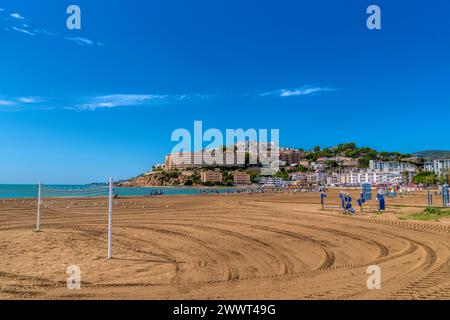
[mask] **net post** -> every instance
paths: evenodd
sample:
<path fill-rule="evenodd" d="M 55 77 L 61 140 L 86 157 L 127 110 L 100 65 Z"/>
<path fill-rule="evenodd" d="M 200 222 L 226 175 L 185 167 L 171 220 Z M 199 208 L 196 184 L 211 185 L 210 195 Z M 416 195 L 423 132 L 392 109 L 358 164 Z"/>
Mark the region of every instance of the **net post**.
<path fill-rule="evenodd" d="M 41 183 L 39 180 L 38 185 L 38 193 L 37 208 L 36 223 L 36 227 L 35 231 L 38 232 L 40 231 L 40 216 L 41 198 Z"/>
<path fill-rule="evenodd" d="M 112 214 L 113 194 L 113 181 L 111 177 L 109 180 L 109 203 L 108 222 L 108 259 L 112 259 Z"/>

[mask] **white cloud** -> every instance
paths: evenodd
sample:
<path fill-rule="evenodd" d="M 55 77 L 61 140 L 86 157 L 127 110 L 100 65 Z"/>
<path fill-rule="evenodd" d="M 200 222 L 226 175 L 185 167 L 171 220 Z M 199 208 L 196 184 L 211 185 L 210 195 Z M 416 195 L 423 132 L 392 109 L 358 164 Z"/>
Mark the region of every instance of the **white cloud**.
<path fill-rule="evenodd" d="M 15 105 L 15 103 L 11 101 L 8 100 L 0 99 L 0 106 L 8 106 Z"/>
<path fill-rule="evenodd" d="M 282 90 L 280 96 L 284 97 L 297 96 L 304 95 L 308 95 L 321 92 L 326 92 L 335 91 L 335 89 L 326 87 L 325 88 L 319 87 L 315 87 L 311 88 L 304 88 L 292 90 Z"/>
<path fill-rule="evenodd" d="M 88 98 L 86 103 L 80 104 L 73 107 L 69 107 L 68 109 L 75 110 L 90 110 L 90 111 L 103 108 L 111 108 L 123 106 L 134 106 L 146 104 L 159 101 L 160 102 L 164 101 L 169 96 L 163 95 L 147 95 L 125 94 L 116 94 L 112 95 L 99 96 Z"/>
<path fill-rule="evenodd" d="M 128 106 L 151 105 L 156 105 L 170 103 L 177 103 L 209 98 L 209 95 L 195 94 L 178 94 L 172 95 L 150 94 L 114 94 L 112 95 L 106 95 L 86 98 L 84 102 L 67 108 L 65 109 L 80 111 L 93 111 L 99 109 L 103 109 Z"/>
<path fill-rule="evenodd" d="M 28 104 L 33 103 L 39 103 L 44 102 L 44 99 L 43 99 L 39 97 L 21 97 L 16 99 L 19 102 Z"/>
<path fill-rule="evenodd" d="M 39 97 L 6 97 L 0 99 L 0 106 L 15 106 L 19 107 L 28 104 L 38 104 L 45 101 L 43 98 Z"/>
<path fill-rule="evenodd" d="M 44 29 L 41 28 L 37 29 L 39 28 L 35 28 L 34 27 L 33 32 L 37 34 L 41 34 L 49 36 L 58 36 L 58 34 L 50 32 Z"/>
<path fill-rule="evenodd" d="M 177 101 L 181 101 L 196 100 L 201 100 L 205 99 L 210 98 L 210 95 L 204 94 L 179 94 L 172 96 L 172 98 Z"/>
<path fill-rule="evenodd" d="M 64 39 L 75 42 L 76 43 L 79 45 L 83 45 L 94 46 L 92 45 L 104 46 L 104 44 L 99 42 L 97 42 L 97 43 L 89 39 L 81 37 L 65 37 Z"/>
<path fill-rule="evenodd" d="M 23 110 L 31 108 L 35 110 L 50 110 L 63 108 L 68 110 L 83 111 L 93 111 L 99 109 L 105 109 L 119 107 L 148 105 L 159 105 L 173 103 L 185 103 L 209 98 L 211 96 L 204 94 L 118 94 L 113 94 L 109 95 L 103 95 L 78 98 L 76 102 L 67 107 L 66 103 L 61 101 L 59 102 L 53 98 L 49 98 L 37 96 L 24 96 L 20 97 L 4 96 L 0 96 L 0 107 L 12 106 L 17 107 L 17 110 Z M 3 108 L 2 111 L 12 109 L 10 108 Z"/>
<path fill-rule="evenodd" d="M 59 37 L 63 38 L 63 39 L 71 41 L 79 45 L 92 46 L 97 46 L 104 47 L 105 43 L 93 41 L 89 39 L 82 37 L 63 37 L 62 35 L 48 31 L 44 29 L 35 27 L 27 21 L 25 24 L 25 18 L 19 13 L 15 12 L 10 14 L 10 17 L 20 21 L 21 25 L 13 26 L 14 22 L 10 23 L 5 29 L 7 32 L 12 30 L 33 36 L 36 35 L 52 36 Z M 0 12 L 5 11 L 4 9 L 0 8 Z M 15 22 L 16 24 L 19 22 Z"/>
<path fill-rule="evenodd" d="M 94 43 L 93 41 L 86 38 L 78 37 L 65 37 L 64 39 L 68 40 L 73 41 L 80 45 L 93 45 Z"/>
<path fill-rule="evenodd" d="M 34 36 L 35 34 L 25 29 L 18 28 L 13 26 L 14 27 L 10 27 L 14 30 L 18 32 L 21 32 L 29 35 Z"/>
<path fill-rule="evenodd" d="M 11 14 L 10 15 L 10 16 L 16 19 L 22 20 L 25 18 L 18 13 L 13 13 Z"/>
<path fill-rule="evenodd" d="M 262 97 L 271 96 L 286 97 L 301 96 L 305 96 L 314 94 L 319 93 L 328 92 L 332 92 L 337 90 L 336 88 L 328 87 L 322 87 L 304 86 L 304 87 L 293 89 L 283 89 L 270 91 L 266 91 L 258 94 Z"/>

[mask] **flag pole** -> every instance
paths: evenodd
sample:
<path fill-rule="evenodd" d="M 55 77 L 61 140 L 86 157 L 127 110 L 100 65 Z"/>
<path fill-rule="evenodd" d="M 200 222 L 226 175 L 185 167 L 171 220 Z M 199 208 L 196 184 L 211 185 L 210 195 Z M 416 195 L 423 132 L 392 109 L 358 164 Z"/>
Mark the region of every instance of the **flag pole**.
<path fill-rule="evenodd" d="M 111 177 L 109 180 L 109 203 L 108 222 L 108 259 L 111 259 L 112 257 L 112 210 L 113 186 L 113 181 Z"/>
<path fill-rule="evenodd" d="M 38 232 L 40 231 L 40 216 L 41 198 L 41 183 L 39 180 L 38 187 L 38 193 L 37 210 L 36 223 L 36 227 L 35 231 Z"/>

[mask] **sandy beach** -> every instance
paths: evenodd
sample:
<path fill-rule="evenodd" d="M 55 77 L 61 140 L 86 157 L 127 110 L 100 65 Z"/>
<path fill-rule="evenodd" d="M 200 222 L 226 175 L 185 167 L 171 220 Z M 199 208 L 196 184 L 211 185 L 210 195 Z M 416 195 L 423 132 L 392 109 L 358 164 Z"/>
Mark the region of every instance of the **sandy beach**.
<path fill-rule="evenodd" d="M 450 224 L 448 220 L 437 222 L 426 222 L 397 219 L 401 215 L 422 211 L 426 205 L 426 195 L 422 193 L 387 201 L 387 212 L 380 215 L 376 213 L 374 200 L 367 204 L 365 214 L 345 215 L 332 207 L 338 205 L 337 189 L 328 194 L 327 203 L 329 210 L 322 210 L 318 193 L 296 193 L 216 195 L 200 196 L 164 196 L 149 198 L 114 199 L 113 232 L 113 260 L 107 261 L 107 199 L 45 200 L 42 212 L 41 232 L 35 232 L 36 200 L 0 200 L 0 299 L 450 299 Z M 66 289 L 66 268 L 71 265 L 78 265 L 81 270 L 81 290 Z M 368 290 L 366 282 L 369 275 L 365 272 L 370 264 L 381 267 L 381 290 Z"/>

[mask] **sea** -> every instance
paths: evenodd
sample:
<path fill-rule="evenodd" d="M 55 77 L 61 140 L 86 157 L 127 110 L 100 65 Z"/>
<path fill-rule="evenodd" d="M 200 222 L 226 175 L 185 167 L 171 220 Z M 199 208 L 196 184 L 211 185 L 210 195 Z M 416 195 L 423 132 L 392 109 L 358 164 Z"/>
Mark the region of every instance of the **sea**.
<path fill-rule="evenodd" d="M 156 194 L 169 195 L 192 195 L 208 193 L 227 193 L 244 191 L 240 188 L 226 187 L 176 187 L 113 187 L 113 193 L 117 196 L 151 196 Z M 108 195 L 107 185 L 46 185 L 41 188 L 44 197 L 47 193 L 52 196 L 57 197 L 84 197 Z M 0 199 L 12 198 L 12 199 L 35 198 L 38 196 L 38 185 L 10 184 L 0 184 Z"/>

